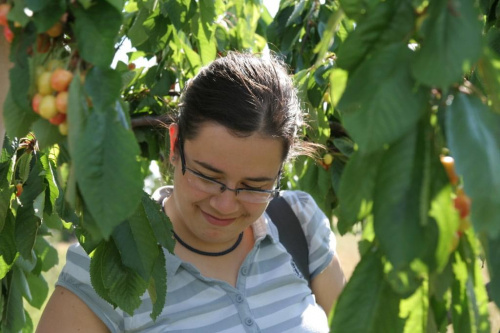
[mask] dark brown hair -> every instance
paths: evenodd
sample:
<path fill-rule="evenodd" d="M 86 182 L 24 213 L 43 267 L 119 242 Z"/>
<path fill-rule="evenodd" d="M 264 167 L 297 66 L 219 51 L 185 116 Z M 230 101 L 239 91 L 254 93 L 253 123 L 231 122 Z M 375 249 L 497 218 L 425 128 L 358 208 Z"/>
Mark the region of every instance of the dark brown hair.
<path fill-rule="evenodd" d="M 257 133 L 274 138 L 282 139 L 283 145 L 283 159 L 304 153 L 310 156 L 314 148 L 298 139 L 297 133 L 303 122 L 302 114 L 294 85 L 281 61 L 273 56 L 258 56 L 245 53 L 231 52 L 226 56 L 218 59 L 202 69 L 186 86 L 182 96 L 177 121 L 181 138 L 187 140 L 195 138 L 202 123 L 210 121 L 223 125 L 237 136 L 247 136 Z"/>

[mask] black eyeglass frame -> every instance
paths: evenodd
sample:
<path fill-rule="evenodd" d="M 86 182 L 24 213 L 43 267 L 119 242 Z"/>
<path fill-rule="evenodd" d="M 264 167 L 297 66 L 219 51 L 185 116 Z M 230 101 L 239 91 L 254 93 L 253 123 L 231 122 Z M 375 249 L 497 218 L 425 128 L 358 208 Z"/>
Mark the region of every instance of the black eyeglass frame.
<path fill-rule="evenodd" d="M 185 172 L 188 171 L 192 173 L 198 177 L 217 184 L 220 185 L 220 194 L 228 190 L 235 193 L 236 197 L 240 191 L 260 193 L 266 193 L 271 194 L 269 202 L 274 198 L 279 197 L 280 191 L 281 182 L 281 178 L 282 168 L 278 173 L 277 178 L 277 182 L 276 186 L 274 190 L 265 190 L 257 189 L 239 188 L 233 189 L 228 187 L 227 185 L 212 178 L 204 175 L 186 166 L 185 156 L 184 151 L 184 143 L 180 136 L 178 138 L 178 145 L 179 153 L 181 161 L 181 170 L 183 175 L 185 175 Z"/>

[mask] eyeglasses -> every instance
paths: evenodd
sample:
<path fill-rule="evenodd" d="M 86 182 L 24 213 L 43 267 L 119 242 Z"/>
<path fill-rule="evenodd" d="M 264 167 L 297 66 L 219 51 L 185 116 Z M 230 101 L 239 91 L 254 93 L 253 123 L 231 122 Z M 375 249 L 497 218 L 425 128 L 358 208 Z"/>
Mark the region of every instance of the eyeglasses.
<path fill-rule="evenodd" d="M 275 197 L 279 196 L 281 169 L 278 174 L 276 187 L 272 190 L 255 189 L 247 188 L 241 188 L 231 189 L 224 184 L 210 177 L 206 176 L 199 172 L 189 168 L 186 166 L 183 143 L 179 138 L 179 151 L 181 160 L 182 174 L 186 177 L 189 184 L 194 188 L 203 192 L 215 195 L 223 193 L 227 190 L 235 193 L 235 194 L 240 201 L 251 203 L 265 203 L 270 201 Z"/>

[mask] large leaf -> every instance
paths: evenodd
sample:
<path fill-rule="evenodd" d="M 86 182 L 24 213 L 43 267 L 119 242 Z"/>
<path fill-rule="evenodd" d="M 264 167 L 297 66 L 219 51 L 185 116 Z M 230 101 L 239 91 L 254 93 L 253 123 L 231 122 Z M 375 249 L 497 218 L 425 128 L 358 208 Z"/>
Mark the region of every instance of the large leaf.
<path fill-rule="evenodd" d="M 353 274 L 344 289 L 337 302 L 333 319 L 331 325 L 331 332 L 339 332 L 368 333 L 398 331 L 396 328 L 401 326 L 401 320 L 399 317 L 399 297 L 392 291 L 390 287 L 384 279 L 383 269 L 383 265 L 379 256 L 375 251 L 369 251 L 361 260 L 354 270 Z"/>
<path fill-rule="evenodd" d="M 24 274 L 21 270 L 15 266 L 9 279 L 7 291 L 8 292 L 5 307 L 5 311 L 3 316 L 4 322 L 2 322 L 2 327 L 5 327 L 5 332 L 18 332 L 25 326 L 26 322 L 26 318 L 24 314 L 22 294 L 20 283 L 20 274 Z"/>
<path fill-rule="evenodd" d="M 148 32 L 144 26 L 144 22 L 149 16 L 149 10 L 146 8 L 141 8 L 136 15 L 134 22 L 131 26 L 128 32 L 128 37 L 133 45 L 136 46 L 140 45 L 145 42 L 148 38 Z M 166 3 L 175 3 L 175 1 L 169 1 Z"/>
<path fill-rule="evenodd" d="M 455 278 L 452 287 L 452 320 L 454 332 L 482 332 L 486 333 L 490 332 L 488 317 L 487 297 L 482 283 L 482 279 L 478 264 L 474 258 L 461 258 L 458 252 L 454 255 L 453 266 L 453 271 Z M 479 289 L 475 284 L 480 284 Z"/>
<path fill-rule="evenodd" d="M 152 229 L 148 222 L 144 207 L 141 203 L 132 216 L 118 226 L 113 232 L 112 237 L 121 255 L 123 264 L 135 270 L 144 280 L 148 281 L 151 275 L 156 259 L 159 254 L 156 240 Z"/>
<path fill-rule="evenodd" d="M 347 163 L 341 178 L 340 189 L 338 194 L 340 203 L 338 229 L 341 234 L 345 234 L 356 222 L 365 217 L 370 210 L 367 208 L 372 204 L 376 181 L 376 175 L 378 171 L 379 162 L 383 154 L 379 152 L 367 155 L 362 154 L 359 150 L 351 155 L 350 159 Z"/>
<path fill-rule="evenodd" d="M 429 214 L 436 222 L 439 229 L 438 242 L 435 254 L 436 268 L 437 272 L 441 272 L 447 265 L 454 238 L 459 225 L 459 218 L 457 210 L 452 206 L 452 190 L 450 186 L 443 189 L 433 201 L 431 207 Z"/>
<path fill-rule="evenodd" d="M 38 236 L 36 240 L 35 247 L 34 246 L 38 260 L 41 262 L 41 271 L 46 272 L 59 263 L 59 259 L 57 250 L 52 246 L 49 243 L 44 237 Z"/>
<path fill-rule="evenodd" d="M 465 0 L 443 1 L 429 1 L 428 16 L 423 25 L 423 40 L 414 60 L 412 72 L 416 80 L 430 86 L 436 86 L 440 88 L 446 88 L 450 85 L 461 80 L 463 73 L 471 68 L 480 56 L 482 40 L 481 35 L 482 26 L 478 7 L 474 1 Z"/>
<path fill-rule="evenodd" d="M 56 183 L 55 174 L 55 166 L 53 162 L 49 158 L 46 154 L 39 154 L 41 163 L 43 167 L 44 173 L 44 181 L 46 185 L 46 200 L 45 213 L 51 215 L 55 211 L 56 205 L 56 201 L 59 196 L 59 189 Z"/>
<path fill-rule="evenodd" d="M 338 52 L 338 66 L 350 71 L 354 71 L 367 55 L 374 54 L 387 45 L 393 43 L 405 42 L 413 28 L 414 12 L 411 2 L 403 0 L 390 0 L 384 1 L 371 2 L 368 6 L 374 7 L 366 9 L 366 13 L 357 23 L 356 29 L 352 31 L 342 45 Z M 369 1 L 356 1 L 359 3 Z M 400 44 L 405 45 L 406 43 Z"/>
<path fill-rule="evenodd" d="M 481 238 L 483 248 L 484 248 L 488 265 L 488 269 L 491 282 L 490 282 L 488 290 L 488 294 L 498 307 L 500 307 L 500 237 L 492 237 L 484 233 Z"/>
<path fill-rule="evenodd" d="M 417 135 L 416 128 L 402 140 L 390 147 L 380 163 L 375 186 L 373 208 L 375 232 L 380 241 L 380 245 L 390 261 L 396 269 L 405 268 L 423 252 L 424 236 L 423 228 L 420 224 L 420 199 L 422 171 L 422 164 L 423 152 L 418 140 L 422 138 Z"/>
<path fill-rule="evenodd" d="M 198 3 L 199 4 L 200 16 L 198 21 L 197 30 L 195 27 L 195 34 L 198 39 L 200 49 L 199 51 L 202 63 L 202 65 L 206 65 L 215 59 L 216 55 L 216 44 L 215 35 L 212 27 L 213 23 L 216 19 L 215 4 L 213 0 L 199 0 Z"/>
<path fill-rule="evenodd" d="M 7 161 L 0 163 L 0 233 L 2 232 L 4 224 L 7 214 L 10 209 L 10 200 L 13 194 L 13 187 L 9 186 L 10 184 L 10 180 L 8 176 L 11 169 L 12 162 L 9 158 Z"/>
<path fill-rule="evenodd" d="M 82 58 L 98 66 L 107 67 L 110 65 L 115 53 L 114 47 L 116 36 L 122 22 L 121 12 L 107 2 L 101 1 L 95 4 L 86 10 L 76 6 L 72 6 L 72 11 L 76 18 L 74 28 L 74 30 L 78 44 L 78 49 Z"/>
<path fill-rule="evenodd" d="M 174 0 L 161 3 L 161 10 L 164 15 L 168 16 L 176 30 L 182 30 L 187 21 L 189 12 L 189 7 L 195 5 L 189 0 Z"/>
<path fill-rule="evenodd" d="M 488 48 L 485 47 L 483 55 L 478 64 L 478 72 L 482 79 L 489 98 L 491 98 L 493 110 L 500 114 L 500 96 L 498 93 L 500 90 L 500 57 Z"/>
<path fill-rule="evenodd" d="M 423 332 L 427 332 L 429 304 L 428 295 L 429 290 L 427 284 L 422 284 L 422 286 L 410 297 L 406 299 L 401 302 L 401 315 L 405 320 L 405 327 L 404 332 L 407 333 Z"/>
<path fill-rule="evenodd" d="M 12 96 L 14 93 L 11 89 L 7 95 L 3 107 L 3 115 L 5 123 L 5 127 L 7 134 L 11 137 L 21 137 L 25 136 L 28 132 L 32 123 L 38 118 L 36 114 L 26 105 L 20 105 L 15 102 Z"/>
<path fill-rule="evenodd" d="M 165 256 L 160 246 L 159 256 L 158 254 L 154 265 L 150 282 L 148 288 L 148 292 L 150 296 L 151 300 L 153 304 L 153 310 L 150 316 L 154 320 L 159 316 L 164 308 L 165 303 L 166 299 L 167 287 L 167 276 Z"/>
<path fill-rule="evenodd" d="M 26 207 L 19 207 L 17 213 L 16 217 L 15 234 L 15 240 L 16 246 L 19 252 L 25 259 L 30 260 L 32 259 L 32 251 L 35 243 L 38 230 L 41 222 L 39 217 L 34 214 L 33 207 L 28 206 Z"/>
<path fill-rule="evenodd" d="M 162 211 L 162 207 L 157 203 L 151 199 L 145 192 L 142 198 L 142 203 L 143 207 L 155 236 L 157 242 L 169 251 L 169 252 L 173 253 L 175 242 L 172 236 L 172 231 L 173 229 L 170 220 L 166 214 Z"/>
<path fill-rule="evenodd" d="M 374 7 L 379 1 L 377 0 L 339 0 L 340 5 L 347 16 L 353 19 L 358 22 L 360 21 L 362 17 Z"/>
<path fill-rule="evenodd" d="M 450 149 L 455 159 L 457 173 L 463 176 L 465 193 L 472 199 L 471 212 L 472 222 L 478 231 L 485 231 L 495 238 L 500 234 L 500 172 L 498 172 L 500 164 L 500 115 L 492 112 L 479 98 L 458 93 L 447 111 L 446 118 L 447 137 Z"/>
<path fill-rule="evenodd" d="M 409 131 L 418 121 L 426 107 L 426 94 L 416 86 L 410 74 L 409 64 L 412 54 L 406 45 L 394 44 L 380 51 L 360 66 L 348 81 L 345 91 L 338 105 L 338 109 L 343 113 L 345 126 L 362 150 L 366 153 L 381 149 L 384 145 L 392 143 Z"/>
<path fill-rule="evenodd" d="M 47 282 L 42 275 L 36 275 L 27 273 L 26 276 L 27 282 L 29 286 L 30 292 L 32 296 L 31 300 L 29 301 L 30 305 L 40 310 L 44 304 L 49 292 L 49 287 Z"/>
<path fill-rule="evenodd" d="M 109 292 L 109 298 L 127 313 L 132 315 L 134 310 L 141 304 L 140 296 L 146 291 L 148 283 L 145 281 L 133 270 L 124 265 L 121 260 L 120 254 L 113 241 L 105 243 L 101 260 L 101 268 L 100 272 L 93 272 L 100 274 L 104 286 Z"/>
<path fill-rule="evenodd" d="M 98 222 L 98 226 L 104 236 L 108 238 L 114 227 L 127 218 L 132 215 L 140 201 L 142 190 L 143 181 L 141 176 L 140 167 L 136 157 L 139 153 L 139 149 L 133 133 L 125 129 L 117 119 L 114 110 L 110 109 L 104 113 L 98 112 L 92 112 L 89 117 L 80 141 L 76 142 L 76 151 L 72 152 L 78 184 L 85 202 L 94 219 Z"/>
<path fill-rule="evenodd" d="M 116 100 L 120 97 L 121 81 L 121 75 L 116 71 L 108 68 L 93 67 L 88 73 L 85 80 L 85 89 L 91 98 L 93 106 L 97 110 L 102 112 L 115 105 Z"/>
<path fill-rule="evenodd" d="M 0 234 L 0 280 L 4 278 L 14 263 L 15 260 L 18 253 L 15 242 L 15 218 L 10 209 L 7 213 L 4 227 Z"/>

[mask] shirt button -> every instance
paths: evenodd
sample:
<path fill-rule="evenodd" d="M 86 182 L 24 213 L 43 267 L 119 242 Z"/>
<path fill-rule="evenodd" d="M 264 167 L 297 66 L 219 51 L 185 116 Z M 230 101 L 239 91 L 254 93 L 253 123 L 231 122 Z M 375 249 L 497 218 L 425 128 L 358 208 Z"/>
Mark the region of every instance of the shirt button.
<path fill-rule="evenodd" d="M 241 270 L 241 274 L 245 276 L 248 274 L 248 269 L 247 267 L 243 267 Z"/>
<path fill-rule="evenodd" d="M 245 320 L 245 324 L 248 326 L 252 326 L 253 324 L 253 319 L 251 318 L 246 318 Z"/>
<path fill-rule="evenodd" d="M 236 297 L 236 301 L 239 303 L 243 302 L 244 298 L 243 300 L 243 296 L 238 294 Z"/>

